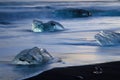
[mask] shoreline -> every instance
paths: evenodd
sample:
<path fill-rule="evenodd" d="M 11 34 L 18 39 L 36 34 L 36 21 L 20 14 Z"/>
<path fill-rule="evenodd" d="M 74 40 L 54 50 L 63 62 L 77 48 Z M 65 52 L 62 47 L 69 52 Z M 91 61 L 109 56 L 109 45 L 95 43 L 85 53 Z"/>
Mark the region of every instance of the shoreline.
<path fill-rule="evenodd" d="M 25 79 L 23 80 L 120 80 L 120 61 L 113 61 L 115 62 L 111 62 L 96 64 L 88 65 L 80 66 L 66 67 L 58 68 L 54 68 L 50 70 L 44 72 L 35 76 Z"/>

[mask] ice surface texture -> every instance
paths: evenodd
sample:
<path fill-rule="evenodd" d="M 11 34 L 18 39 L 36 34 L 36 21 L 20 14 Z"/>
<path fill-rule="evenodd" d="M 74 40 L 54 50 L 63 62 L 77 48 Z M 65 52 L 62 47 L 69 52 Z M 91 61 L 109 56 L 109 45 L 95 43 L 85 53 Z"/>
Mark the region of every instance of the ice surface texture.
<path fill-rule="evenodd" d="M 118 33 L 111 31 L 100 31 L 99 33 L 95 35 L 95 38 L 100 45 L 103 46 L 111 46 L 120 44 L 120 33 Z"/>
<path fill-rule="evenodd" d="M 54 58 L 48 53 L 46 49 L 38 48 L 39 47 L 34 47 L 31 49 L 26 49 L 22 51 L 16 56 L 15 57 L 13 60 L 13 63 L 16 64 L 26 65 L 35 64 L 41 64 L 46 63 Z"/>
<path fill-rule="evenodd" d="M 51 32 L 64 30 L 64 27 L 59 23 L 54 21 L 50 21 L 46 23 L 44 23 L 41 21 L 37 20 L 33 20 L 32 27 L 33 32 Z"/>

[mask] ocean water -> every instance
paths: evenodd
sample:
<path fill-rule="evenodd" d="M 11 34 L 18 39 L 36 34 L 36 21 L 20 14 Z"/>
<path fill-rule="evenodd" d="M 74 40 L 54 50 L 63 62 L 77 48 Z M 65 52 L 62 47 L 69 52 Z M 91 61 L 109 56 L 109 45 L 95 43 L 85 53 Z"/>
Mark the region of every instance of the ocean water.
<path fill-rule="evenodd" d="M 83 65 L 99 63 L 103 62 L 118 61 L 120 60 L 120 46 L 114 46 L 100 47 L 97 43 L 94 37 L 99 31 L 104 30 L 111 30 L 119 32 L 120 30 L 120 2 L 98 2 L 96 1 L 92 2 L 88 1 L 90 2 L 0 2 L 0 80 L 19 80 L 23 78 L 32 76 L 42 72 L 46 70 L 51 69 L 55 67 L 63 67 L 72 66 Z M 54 57 L 58 57 L 62 59 L 63 62 L 57 63 L 46 64 L 41 66 L 40 65 L 26 66 L 20 66 L 11 64 L 12 59 L 21 51 L 24 49 L 35 47 L 35 46 L 47 49 Z M 46 22 L 50 20 L 52 20 L 56 21 L 60 23 L 65 27 L 65 31 L 55 32 L 35 33 L 31 31 L 32 27 L 32 22 L 35 18 L 36 19 Z M 69 8 L 84 9 L 90 11 L 92 14 L 92 16 L 83 18 L 77 17 L 73 18 L 71 17 L 67 17 L 62 14 L 58 14 L 57 15 L 56 10 L 63 9 L 67 9 L 65 8 Z"/>

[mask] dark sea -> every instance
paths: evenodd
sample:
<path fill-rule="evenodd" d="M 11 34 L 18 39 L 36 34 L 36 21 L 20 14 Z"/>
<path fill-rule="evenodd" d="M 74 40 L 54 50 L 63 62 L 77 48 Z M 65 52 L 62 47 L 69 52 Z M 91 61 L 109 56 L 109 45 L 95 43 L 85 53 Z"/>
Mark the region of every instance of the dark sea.
<path fill-rule="evenodd" d="M 101 2 L 103 1 L 98 1 L 91 2 L 93 1 L 86 2 L 88 1 L 82 2 L 64 2 L 66 1 L 60 2 L 42 2 L 38 1 L 36 2 L 30 1 L 32 2 L 0 2 L 0 80 L 20 80 L 26 77 L 29 77 L 37 74 L 49 69 L 51 69 L 55 67 L 60 67 L 73 66 L 91 64 L 100 63 L 104 62 L 119 61 L 120 59 L 120 46 L 111 46 L 103 47 L 99 46 L 94 37 L 99 31 L 104 30 L 110 30 L 120 32 L 120 2 L 107 1 Z M 64 63 L 53 63 L 40 66 L 41 65 L 27 66 L 20 66 L 11 64 L 12 59 L 21 51 L 25 49 L 31 48 L 36 46 L 47 49 L 54 57 L 58 57 L 61 58 Z M 32 23 L 34 19 L 37 19 L 41 21 L 46 22 L 52 20 L 56 21 L 60 23 L 65 27 L 64 31 L 57 32 L 53 32 L 37 33 L 32 32 Z M 86 17 L 75 17 L 65 16 L 60 13 L 55 12 L 60 9 L 65 9 L 67 8 L 71 8 L 89 10 L 92 14 L 92 16 Z M 66 14 L 70 15 L 69 13 Z"/>

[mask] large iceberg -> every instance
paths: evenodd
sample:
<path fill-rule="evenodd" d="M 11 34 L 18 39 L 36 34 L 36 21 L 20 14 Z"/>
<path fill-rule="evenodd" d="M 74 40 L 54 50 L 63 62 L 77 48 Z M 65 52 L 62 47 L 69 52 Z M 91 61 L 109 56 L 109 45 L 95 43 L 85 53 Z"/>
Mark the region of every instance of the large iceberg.
<path fill-rule="evenodd" d="M 33 20 L 32 27 L 33 32 L 48 32 L 59 31 L 64 30 L 64 28 L 60 23 L 53 21 L 51 21 L 44 23 L 41 21 L 37 20 Z"/>
<path fill-rule="evenodd" d="M 120 33 L 118 33 L 111 31 L 100 31 L 99 33 L 95 35 L 95 38 L 100 45 L 103 46 L 111 46 L 120 44 Z"/>
<path fill-rule="evenodd" d="M 31 48 L 33 49 L 26 49 L 22 51 L 16 56 L 15 57 L 13 60 L 13 64 L 17 64 L 26 65 L 37 64 L 41 64 L 49 62 L 49 61 L 54 59 L 48 52 L 46 49 L 35 47 Z"/>

